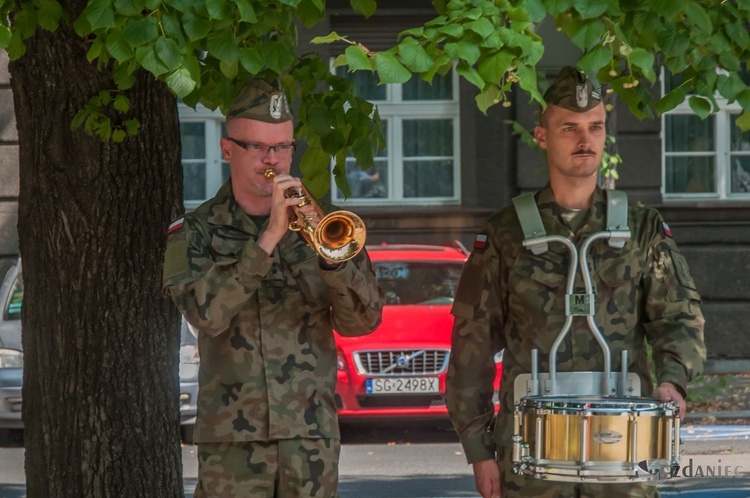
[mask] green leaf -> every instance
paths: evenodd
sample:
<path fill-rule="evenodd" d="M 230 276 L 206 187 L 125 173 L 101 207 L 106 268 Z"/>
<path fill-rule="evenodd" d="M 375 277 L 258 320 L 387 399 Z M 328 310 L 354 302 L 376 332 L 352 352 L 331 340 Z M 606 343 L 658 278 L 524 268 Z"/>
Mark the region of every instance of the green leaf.
<path fill-rule="evenodd" d="M 86 55 L 88 61 L 92 62 L 100 56 L 102 52 L 104 46 L 103 37 L 96 37 L 93 41 Z"/>
<path fill-rule="evenodd" d="M 234 37 L 232 30 L 224 29 L 225 30 L 214 31 L 210 33 L 207 39 L 207 48 L 210 55 L 211 55 L 220 61 L 230 64 L 238 59 L 238 54 L 237 43 Z"/>
<path fill-rule="evenodd" d="M 500 103 L 504 99 L 502 92 L 498 87 L 498 85 L 489 85 L 486 89 L 475 97 L 477 105 L 480 111 L 486 114 L 487 109 L 493 105 Z"/>
<path fill-rule="evenodd" d="M 744 110 L 750 111 L 750 88 L 746 88 L 746 89 L 740 92 L 736 97 L 737 101 Z"/>
<path fill-rule="evenodd" d="M 573 4 L 573 0 L 545 0 L 544 3 L 548 12 L 552 15 L 560 14 L 566 12 L 571 8 Z"/>
<path fill-rule="evenodd" d="M 592 73 L 597 71 L 603 67 L 609 65 L 612 60 L 612 52 L 600 44 L 595 46 L 592 50 L 585 54 L 581 59 L 578 64 L 585 73 Z"/>
<path fill-rule="evenodd" d="M 206 18 L 197 16 L 191 12 L 186 12 L 183 16 L 183 28 L 190 41 L 196 41 L 205 38 L 208 34 L 210 30 L 210 23 Z"/>
<path fill-rule="evenodd" d="M 137 66 L 137 62 L 134 58 L 123 64 L 117 63 L 114 64 L 113 75 L 118 90 L 123 91 L 133 87 L 135 81 L 135 77 L 133 73 Z"/>
<path fill-rule="evenodd" d="M 325 5 L 320 0 L 316 1 L 310 0 L 302 0 L 299 5 L 296 11 L 296 15 L 301 22 L 309 29 L 313 27 L 323 20 L 324 16 L 324 11 Z"/>
<path fill-rule="evenodd" d="M 684 55 L 689 46 L 689 37 L 678 27 L 674 25 L 667 25 L 662 32 L 658 34 L 657 38 L 659 44 L 662 48 L 666 56 L 675 56 Z"/>
<path fill-rule="evenodd" d="M 332 43 L 338 41 L 346 40 L 348 38 L 339 35 L 334 31 L 325 36 L 318 36 L 313 38 L 309 43 L 316 44 L 327 44 Z"/>
<path fill-rule="evenodd" d="M 331 132 L 332 128 L 331 124 L 328 119 L 326 108 L 322 103 L 314 102 L 307 107 L 307 124 L 314 133 L 320 137 L 323 137 L 327 135 Z"/>
<path fill-rule="evenodd" d="M 526 2 L 525 9 L 529 17 L 530 21 L 536 24 L 542 21 L 547 14 L 547 12 L 542 1 L 543 0 L 527 0 Z"/>
<path fill-rule="evenodd" d="M 444 47 L 447 54 L 454 59 L 461 58 L 469 64 L 472 65 L 477 62 L 481 53 L 478 46 L 471 42 L 462 40 L 463 41 L 446 43 Z"/>
<path fill-rule="evenodd" d="M 240 15 L 239 20 L 243 22 L 254 24 L 258 22 L 257 14 L 256 13 L 251 2 L 247 0 L 233 0 L 233 3 L 236 5 Z"/>
<path fill-rule="evenodd" d="M 481 90 L 483 89 L 486 83 L 485 81 L 474 68 L 470 66 L 464 61 L 459 61 L 456 67 L 456 70 L 459 75 L 463 76 L 466 80 L 474 85 Z"/>
<path fill-rule="evenodd" d="M 292 47 L 289 44 L 287 39 L 286 43 L 271 41 L 264 43 L 260 50 L 261 56 L 266 66 L 280 74 L 286 72 L 290 66 L 294 63 L 296 57 Z"/>
<path fill-rule="evenodd" d="M 372 66 L 366 52 L 362 47 L 355 45 L 346 48 L 345 53 L 346 63 L 351 70 L 372 70 Z"/>
<path fill-rule="evenodd" d="M 232 14 L 233 9 L 231 3 L 226 0 L 206 0 L 205 5 L 210 19 L 217 20 L 223 20 L 229 18 Z"/>
<path fill-rule="evenodd" d="M 705 119 L 711 114 L 712 110 L 711 104 L 709 100 L 701 96 L 694 95 L 689 98 L 689 103 L 690 107 L 701 119 Z"/>
<path fill-rule="evenodd" d="M 352 151 L 355 157 L 358 166 L 365 169 L 374 165 L 374 145 L 373 140 L 369 137 L 357 137 L 352 144 Z"/>
<path fill-rule="evenodd" d="M 166 66 L 171 71 L 177 69 L 181 63 L 182 56 L 179 45 L 174 40 L 163 37 L 158 38 L 155 45 L 156 53 L 159 58 Z"/>
<path fill-rule="evenodd" d="M 477 20 L 466 24 L 464 28 L 479 35 L 483 39 L 485 39 L 491 35 L 495 31 L 495 27 L 487 18 L 481 18 Z"/>
<path fill-rule="evenodd" d="M 746 49 L 750 48 L 750 35 L 748 35 L 748 31 L 742 23 L 737 22 L 735 23 L 728 23 L 724 25 L 724 29 L 727 35 L 738 47 Z"/>
<path fill-rule="evenodd" d="M 428 71 L 434 62 L 423 46 L 415 39 L 411 37 L 408 37 L 399 44 L 399 54 L 404 64 L 413 72 L 419 73 Z M 369 66 L 369 60 L 367 62 Z"/>
<path fill-rule="evenodd" d="M 747 86 L 742 80 L 737 73 L 730 73 L 729 75 L 719 74 L 717 81 L 717 89 L 720 95 L 727 99 L 730 103 L 737 99 L 737 96 L 747 88 Z"/>
<path fill-rule="evenodd" d="M 125 39 L 132 47 L 137 47 L 155 41 L 159 35 L 159 31 L 156 18 L 149 15 L 149 17 L 128 20 L 123 27 L 123 32 Z"/>
<path fill-rule="evenodd" d="M 447 24 L 442 27 L 438 30 L 441 33 L 457 39 L 461 38 L 464 34 L 464 27 L 460 24 L 456 24 L 450 23 L 452 24 Z"/>
<path fill-rule="evenodd" d="M 128 17 L 134 17 L 139 15 L 143 10 L 143 5 L 138 5 L 132 0 L 114 0 L 113 4 L 115 9 L 116 13 Z"/>
<path fill-rule="evenodd" d="M 319 197 L 326 192 L 317 192 L 306 182 L 310 179 L 321 176 L 324 171 L 330 182 L 330 175 L 328 171 L 330 164 L 331 156 L 318 147 L 310 146 L 301 157 L 300 162 L 300 169 L 305 180 L 305 185 L 313 196 Z"/>
<path fill-rule="evenodd" d="M 735 123 L 740 129 L 744 133 L 750 131 L 750 113 L 747 111 L 743 111 L 738 117 Z"/>
<path fill-rule="evenodd" d="M 354 11 L 362 14 L 366 17 L 370 17 L 376 11 L 377 5 L 375 0 L 350 0 L 350 3 Z"/>
<path fill-rule="evenodd" d="M 112 132 L 112 141 L 116 143 L 120 143 L 123 142 L 126 137 L 126 132 L 121 129 L 117 129 Z"/>
<path fill-rule="evenodd" d="M 503 80 L 506 73 L 515 59 L 515 55 L 506 51 L 501 50 L 479 61 L 478 68 L 478 73 L 484 81 L 495 83 L 501 83 Z"/>
<path fill-rule="evenodd" d="M 113 29 L 106 38 L 106 47 L 108 52 L 120 63 L 133 58 L 135 54 L 133 48 L 125 39 L 124 35 L 120 29 Z"/>
<path fill-rule="evenodd" d="M 606 12 L 608 6 L 605 1 L 575 0 L 573 2 L 575 8 L 580 14 L 583 19 L 597 18 Z"/>
<path fill-rule="evenodd" d="M 376 69 L 381 82 L 382 83 L 405 83 L 411 78 L 412 73 L 402 65 L 400 61 L 390 52 L 380 52 L 374 57 L 376 65 Z"/>
<path fill-rule="evenodd" d="M 570 38 L 576 45 L 584 49 L 587 49 L 600 40 L 606 32 L 606 27 L 602 21 L 597 19 L 590 21 L 583 21 L 575 30 Z"/>
<path fill-rule="evenodd" d="M 7 48 L 9 45 L 12 36 L 11 31 L 8 27 L 4 26 L 0 26 L 0 48 Z"/>
<path fill-rule="evenodd" d="M 122 94 L 118 94 L 114 99 L 113 104 L 114 109 L 121 113 L 125 113 L 129 110 L 131 105 L 130 100 L 126 96 Z"/>
<path fill-rule="evenodd" d="M 177 97 L 182 98 L 192 92 L 196 88 L 196 83 L 192 78 L 189 71 L 185 67 L 180 67 L 166 78 L 166 82 L 170 89 L 174 92 Z"/>
<path fill-rule="evenodd" d="M 114 9 L 110 0 L 90 0 L 81 14 L 88 22 L 92 31 L 102 28 L 113 28 L 115 25 Z"/>
<path fill-rule="evenodd" d="M 155 52 L 151 46 L 145 46 L 136 48 L 136 58 L 143 68 L 150 72 L 157 77 L 167 72 L 169 70 L 158 59 Z"/>
<path fill-rule="evenodd" d="M 58 28 L 60 20 L 63 14 L 62 6 L 56 1 L 52 0 L 43 0 L 38 4 L 37 15 L 38 23 L 43 28 L 52 32 Z"/>
<path fill-rule="evenodd" d="M 735 53 L 726 52 L 728 53 L 719 54 L 718 59 L 720 65 L 726 70 L 738 72 L 743 70 L 742 63 Z"/>
<path fill-rule="evenodd" d="M 532 98 L 538 102 L 542 103 L 544 100 L 538 90 L 537 75 L 534 69 L 523 65 L 518 65 L 516 71 L 519 81 L 519 86 L 531 95 Z"/>
<path fill-rule="evenodd" d="M 257 74 L 263 68 L 264 64 L 261 55 L 255 47 L 250 47 L 246 48 L 240 49 L 239 60 L 243 68 L 250 74 Z"/>
<path fill-rule="evenodd" d="M 687 0 L 684 5 L 686 18 L 687 18 L 688 24 L 695 26 L 704 31 L 710 34 L 713 30 L 713 24 L 708 14 L 700 4 L 692 0 Z"/>
<path fill-rule="evenodd" d="M 630 54 L 629 57 L 630 62 L 641 70 L 643 75 L 650 81 L 653 82 L 656 80 L 656 74 L 654 70 L 654 65 L 655 59 L 653 54 L 641 48 L 634 48 Z"/>
<path fill-rule="evenodd" d="M 683 9 L 683 0 L 650 0 L 647 5 L 656 13 L 668 20 L 672 19 L 675 16 Z"/>

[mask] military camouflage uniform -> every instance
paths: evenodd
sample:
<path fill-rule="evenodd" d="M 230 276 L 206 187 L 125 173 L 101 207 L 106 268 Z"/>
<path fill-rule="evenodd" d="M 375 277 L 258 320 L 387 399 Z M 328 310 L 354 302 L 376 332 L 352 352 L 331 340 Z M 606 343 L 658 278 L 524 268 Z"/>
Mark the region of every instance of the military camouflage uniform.
<path fill-rule="evenodd" d="M 561 243 L 550 243 L 547 253 L 536 255 L 522 246 L 523 233 L 514 207 L 508 207 L 491 217 L 481 233 L 487 236 L 487 245 L 475 247 L 463 271 L 452 312 L 456 316 L 447 384 L 447 400 L 449 412 L 470 463 L 495 458 L 497 449 L 506 474 L 510 467 L 509 456 L 513 432 L 514 380 L 519 374 L 531 372 L 531 349 L 539 348 L 539 371 L 549 371 L 548 354 L 565 321 L 565 297 L 569 252 Z M 643 396 L 649 396 L 654 388 L 647 357 L 646 341 L 651 344 L 656 365 L 657 383 L 672 382 L 684 393 L 687 382 L 702 371 L 705 354 L 703 339 L 703 317 L 699 307 L 700 299 L 684 258 L 679 252 L 657 210 L 630 205 L 627 222 L 633 235 L 622 250 L 611 248 L 604 239 L 594 243 L 588 256 L 596 302 L 595 320 L 612 351 L 629 350 L 629 371 L 641 376 Z M 574 233 L 563 223 L 551 189 L 548 185 L 534 196 L 547 234 L 566 236 L 579 247 L 582 240 L 592 233 L 605 230 L 606 202 L 603 190 L 597 188 L 592 206 L 582 226 Z M 557 371 L 603 371 L 603 355 L 583 316 L 577 316 L 558 351 Z M 493 379 L 495 375 L 493 354 L 505 348 L 500 396 L 501 409 L 493 430 Z M 510 488 L 539 485 L 528 478 L 503 475 L 504 492 L 510 491 L 506 479 L 516 482 Z M 590 485 L 554 484 L 562 495 Z M 612 371 L 620 370 L 620 354 L 612 354 Z M 609 495 L 629 486 L 605 485 Z M 584 288 L 579 268 L 576 280 L 576 289 Z M 537 487 L 529 496 L 541 496 Z"/>
<path fill-rule="evenodd" d="M 170 232 L 164 268 L 164 287 L 186 319 L 199 330 L 200 362 L 198 408 L 194 437 L 198 443 L 246 443 L 299 439 L 334 440 L 337 457 L 339 434 L 334 396 L 337 368 L 337 355 L 332 329 L 349 336 L 363 335 L 372 331 L 380 322 L 382 305 L 379 290 L 369 259 L 364 252 L 335 270 L 321 270 L 317 254 L 297 234 L 288 230 L 270 256 L 255 244 L 261 231 L 239 206 L 232 195 L 231 180 L 221 188 L 215 197 L 184 217 L 184 225 Z M 330 486 L 325 490 L 311 496 L 332 496 Z"/>

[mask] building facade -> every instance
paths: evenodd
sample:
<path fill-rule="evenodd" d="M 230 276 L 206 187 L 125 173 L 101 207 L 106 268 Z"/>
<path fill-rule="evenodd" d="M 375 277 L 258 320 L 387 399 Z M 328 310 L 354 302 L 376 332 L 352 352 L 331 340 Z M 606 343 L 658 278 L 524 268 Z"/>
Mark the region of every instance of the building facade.
<path fill-rule="evenodd" d="M 450 73 L 427 85 L 415 77 L 403 85 L 379 85 L 368 72 L 351 75 L 362 95 L 376 103 L 386 128 L 387 146 L 370 170 L 361 171 L 352 159 L 346 168 L 353 195 L 345 199 L 332 182 L 331 202 L 362 215 L 368 228 L 368 244 L 415 242 L 446 244 L 456 239 L 468 247 L 486 218 L 521 193 L 535 190 L 547 183 L 546 168 L 541 154 L 523 145 L 505 121 L 514 120 L 532 130 L 539 112 L 526 95 L 516 94 L 511 107 L 492 106 L 486 115 L 478 110 L 474 100 L 474 87 Z M 745 334 L 744 325 L 750 319 L 750 209 L 750 134 L 741 134 L 733 122 L 740 109 L 722 102 L 721 111 L 702 122 L 686 105 L 656 119 L 639 121 L 623 106 L 616 105 L 613 112 L 618 150 L 623 160 L 617 187 L 627 192 L 631 202 L 640 202 L 661 210 L 690 265 L 703 300 L 710 371 L 738 371 L 750 369 L 750 334 Z M 191 209 L 210 197 L 229 176 L 228 167 L 221 159 L 218 142 L 224 131 L 223 116 L 204 109 L 195 110 L 182 106 L 180 110 L 186 209 Z M 19 171 L 17 137 L 6 55 L 3 51 L 0 55 L 0 272 L 4 272 L 18 253 L 17 216 Z M 393 1 L 380 1 L 378 14 L 366 20 L 333 1 L 326 22 L 304 35 L 307 39 L 333 31 L 351 37 L 375 51 L 392 46 L 400 31 L 423 24 L 432 14 L 430 2 L 414 1 L 405 9 Z M 563 39 L 547 42 L 555 36 L 554 27 L 544 26 L 545 56 L 539 68 L 552 78 L 562 65 L 575 65 L 578 56 L 574 46 Z M 345 46 L 310 46 L 332 60 Z M 673 82 L 664 75 L 652 90 L 657 97 Z"/>

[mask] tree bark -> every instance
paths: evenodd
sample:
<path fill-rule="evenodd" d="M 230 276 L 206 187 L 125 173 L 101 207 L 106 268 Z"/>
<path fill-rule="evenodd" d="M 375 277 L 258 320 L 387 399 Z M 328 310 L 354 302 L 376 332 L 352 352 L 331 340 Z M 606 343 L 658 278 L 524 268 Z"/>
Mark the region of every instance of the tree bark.
<path fill-rule="evenodd" d="M 27 496 L 31 498 L 78 497 L 183 497 L 179 432 L 178 314 L 161 292 L 161 272 L 166 230 L 170 220 L 182 209 L 182 175 L 176 100 L 164 85 L 142 71 L 134 87 L 126 93 L 133 105 L 127 117 L 140 120 L 141 132 L 121 143 L 106 142 L 70 127 L 73 117 L 94 94 L 116 88 L 106 67 L 99 70 L 85 59 L 90 42 L 77 37 L 70 25 L 62 25 L 54 34 L 40 29 L 27 43 L 27 54 L 10 64 L 20 152 L 19 238 L 25 293 L 22 315 L 24 354 L 23 419 L 25 426 Z M 85 1 L 61 1 L 72 22 L 85 6 Z M 113 122 L 123 119 L 113 114 Z"/>

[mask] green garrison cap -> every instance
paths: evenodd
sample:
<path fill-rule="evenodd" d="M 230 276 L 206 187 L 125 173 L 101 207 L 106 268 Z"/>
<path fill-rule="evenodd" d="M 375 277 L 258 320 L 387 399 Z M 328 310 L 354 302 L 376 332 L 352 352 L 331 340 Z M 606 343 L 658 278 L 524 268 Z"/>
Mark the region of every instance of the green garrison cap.
<path fill-rule="evenodd" d="M 601 101 L 601 94 L 579 69 L 569 66 L 562 68 L 554 82 L 544 94 L 544 100 L 551 104 L 562 107 L 575 112 L 585 112 L 590 110 L 597 106 Z"/>
<path fill-rule="evenodd" d="M 239 118 L 252 119 L 272 123 L 278 123 L 292 120 L 292 115 L 284 92 L 267 81 L 259 79 L 250 79 L 235 98 L 227 113 L 227 118 Z"/>

